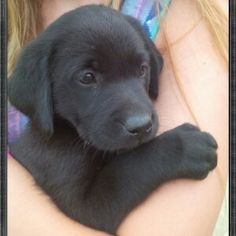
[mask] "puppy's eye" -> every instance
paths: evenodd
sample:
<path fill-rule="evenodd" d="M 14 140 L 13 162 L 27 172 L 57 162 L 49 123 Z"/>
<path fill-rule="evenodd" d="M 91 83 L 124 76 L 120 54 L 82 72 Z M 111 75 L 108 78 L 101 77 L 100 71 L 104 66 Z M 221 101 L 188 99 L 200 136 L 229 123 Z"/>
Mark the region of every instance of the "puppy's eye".
<path fill-rule="evenodd" d="M 139 72 L 140 76 L 144 77 L 145 76 L 147 75 L 148 71 L 149 68 L 147 64 L 143 63 L 140 67 L 140 71 Z"/>
<path fill-rule="evenodd" d="M 88 72 L 86 73 L 80 77 L 79 82 L 84 85 L 88 85 L 96 83 L 95 73 L 94 75 L 92 72 Z"/>

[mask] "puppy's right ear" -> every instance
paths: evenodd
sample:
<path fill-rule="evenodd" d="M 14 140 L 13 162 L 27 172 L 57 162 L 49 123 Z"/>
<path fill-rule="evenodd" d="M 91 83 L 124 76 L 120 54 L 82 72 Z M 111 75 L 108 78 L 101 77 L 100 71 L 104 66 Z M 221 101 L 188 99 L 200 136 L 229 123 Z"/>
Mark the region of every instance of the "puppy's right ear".
<path fill-rule="evenodd" d="M 49 66 L 49 54 L 50 56 L 49 47 L 45 47 L 45 44 L 36 39 L 29 44 L 23 51 L 19 58 L 15 69 L 9 81 L 8 86 L 8 93 L 10 102 L 20 111 L 30 118 L 31 122 L 35 125 L 44 133 L 51 135 L 53 132 L 53 114 L 52 99 L 48 68 Z"/>

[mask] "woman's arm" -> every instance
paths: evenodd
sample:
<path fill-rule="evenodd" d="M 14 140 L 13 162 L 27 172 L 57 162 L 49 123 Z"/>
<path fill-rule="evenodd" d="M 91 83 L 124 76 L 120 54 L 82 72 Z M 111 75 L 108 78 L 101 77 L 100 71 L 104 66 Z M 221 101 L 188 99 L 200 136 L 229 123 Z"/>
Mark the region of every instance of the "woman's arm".
<path fill-rule="evenodd" d="M 161 236 L 170 235 L 181 236 L 186 235 L 207 236 L 211 235 L 214 227 L 223 198 L 228 166 L 228 115 L 227 72 L 212 43 L 209 32 L 203 20 L 199 23 L 195 29 L 182 40 L 177 39 L 201 18 L 194 7 L 194 1 L 184 0 L 175 0 L 171 5 L 166 22 L 165 30 L 168 38 L 173 42 L 178 41 L 171 48 L 170 52 L 175 63 L 177 74 L 188 101 L 196 117 L 201 129 L 208 131 L 215 136 L 219 145 L 218 156 L 219 160 L 217 170 L 209 174 L 208 178 L 202 181 L 178 180 L 165 184 L 157 190 L 143 203 L 128 216 L 119 229 L 120 236 L 131 236 L 156 235 Z M 25 169 L 20 166 L 15 160 L 11 159 L 8 164 L 8 225 L 9 235 L 25 236 L 30 235 L 54 235 L 106 235 L 89 229 L 71 220 L 61 213 L 47 197 L 41 192 Z M 169 53 L 166 49 L 164 55 L 165 65 L 160 83 L 160 95 L 156 107 L 160 117 L 161 131 L 167 130 L 185 122 L 195 123 L 184 101 L 175 79 Z M 157 44 L 158 48 L 166 48 L 164 37 L 160 34 Z M 218 171 L 223 178 L 219 179 Z"/>
<path fill-rule="evenodd" d="M 90 229 L 73 221 L 62 213 L 56 207 L 51 201 L 48 196 L 45 195 L 40 188 L 36 186 L 34 180 L 30 175 L 17 161 L 10 157 L 8 160 L 8 236 L 50 236 L 54 235 L 61 236 L 108 236 L 108 234 Z"/>
<path fill-rule="evenodd" d="M 227 68 L 224 62 L 220 57 L 215 48 L 210 34 L 204 20 L 198 21 L 202 18 L 198 13 L 194 4 L 195 1 L 181 0 L 175 0 L 170 7 L 164 28 L 169 41 L 177 43 L 170 45 L 170 50 L 165 49 L 164 56 L 165 64 L 160 83 L 160 94 L 156 106 L 160 118 L 161 132 L 174 127 L 185 122 L 190 122 L 196 124 L 183 98 L 176 80 L 176 75 L 192 110 L 201 129 L 210 132 L 216 139 L 219 145 L 218 154 L 218 165 L 216 170 L 212 171 L 206 179 L 202 181 L 182 180 L 172 181 L 164 185 L 157 190 L 142 204 L 129 215 L 120 227 L 119 231 L 120 235 L 125 236 L 135 235 L 136 236 L 150 235 L 167 236 L 171 235 L 178 236 L 188 235 L 195 236 L 208 236 L 212 235 L 224 195 L 225 184 L 227 179 L 228 165 L 228 77 Z M 163 34 L 160 34 L 157 44 L 158 48 L 166 48 L 166 43 Z M 199 22 L 195 28 L 180 41 L 178 39 L 197 22 Z M 174 62 L 175 68 L 171 62 Z"/>

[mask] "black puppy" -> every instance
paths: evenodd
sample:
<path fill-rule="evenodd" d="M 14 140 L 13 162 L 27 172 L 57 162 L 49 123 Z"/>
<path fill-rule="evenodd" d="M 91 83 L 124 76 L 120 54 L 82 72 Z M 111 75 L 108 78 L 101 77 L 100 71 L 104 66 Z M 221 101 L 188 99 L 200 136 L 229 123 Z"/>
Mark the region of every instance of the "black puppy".
<path fill-rule="evenodd" d="M 151 41 L 145 36 L 139 23 L 134 19 L 102 6 L 91 5 L 79 8 L 64 15 L 51 25 L 24 49 L 9 84 L 9 98 L 12 104 L 31 119 L 27 128 L 18 141 L 11 146 L 11 150 L 16 159 L 29 170 L 37 182 L 51 197 L 62 211 L 72 218 L 88 226 L 114 234 L 125 216 L 163 182 L 177 178 L 203 179 L 217 164 L 216 151 L 217 145 L 213 137 L 189 124 L 182 125 L 159 136 L 155 137 L 158 126 L 157 117 L 150 98 L 157 98 L 158 79 L 163 63 L 162 58 Z"/>

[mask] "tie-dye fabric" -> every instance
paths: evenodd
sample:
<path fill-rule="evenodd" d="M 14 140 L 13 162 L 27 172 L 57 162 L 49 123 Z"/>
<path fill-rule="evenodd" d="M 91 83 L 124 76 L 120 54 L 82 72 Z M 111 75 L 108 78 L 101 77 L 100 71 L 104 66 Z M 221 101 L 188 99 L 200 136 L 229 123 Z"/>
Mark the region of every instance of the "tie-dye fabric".
<path fill-rule="evenodd" d="M 17 138 L 18 138 L 20 134 L 24 129 L 28 121 L 28 118 L 17 110 L 12 106 L 9 103 L 8 108 L 8 142 L 11 143 Z"/>
<path fill-rule="evenodd" d="M 160 24 L 160 20 L 166 15 L 167 9 L 171 2 L 171 0 L 125 0 L 121 8 L 121 12 L 125 14 L 130 15 L 138 19 L 139 20 L 148 36 L 153 40 L 154 40 L 159 30 Z"/>

